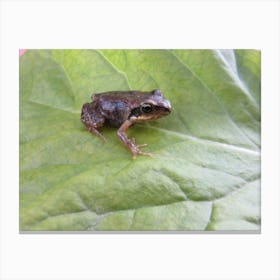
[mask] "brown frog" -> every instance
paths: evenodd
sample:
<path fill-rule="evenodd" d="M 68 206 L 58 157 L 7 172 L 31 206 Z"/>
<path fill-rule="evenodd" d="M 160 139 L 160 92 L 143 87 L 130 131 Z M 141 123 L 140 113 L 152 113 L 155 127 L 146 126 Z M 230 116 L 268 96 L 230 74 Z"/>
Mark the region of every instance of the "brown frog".
<path fill-rule="evenodd" d="M 129 139 L 126 133 L 127 129 L 134 124 L 157 119 L 167 115 L 171 112 L 171 105 L 168 100 L 164 99 L 163 94 L 160 90 L 157 89 L 150 92 L 132 91 L 115 91 L 96 94 L 92 94 L 92 103 L 85 103 L 82 108 L 81 116 L 81 120 L 90 132 L 95 134 L 105 141 L 106 141 L 105 137 L 98 131 L 98 128 L 102 127 L 105 123 L 118 128 L 117 134 L 122 142 L 131 152 L 134 159 L 138 154 L 151 156 L 151 154 L 140 150 L 139 147 L 145 146 L 147 144 L 137 145 L 133 139 Z"/>

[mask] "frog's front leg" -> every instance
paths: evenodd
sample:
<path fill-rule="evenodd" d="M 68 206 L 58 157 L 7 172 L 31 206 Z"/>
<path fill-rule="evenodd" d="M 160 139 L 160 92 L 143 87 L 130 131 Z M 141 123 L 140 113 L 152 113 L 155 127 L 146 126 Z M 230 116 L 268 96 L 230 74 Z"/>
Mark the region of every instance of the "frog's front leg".
<path fill-rule="evenodd" d="M 133 125 L 132 121 L 126 120 L 121 126 L 118 130 L 117 133 L 119 137 L 125 146 L 132 152 L 133 156 L 133 158 L 136 158 L 136 155 L 140 154 L 141 155 L 153 156 L 152 155 L 151 153 L 144 152 L 139 149 L 139 147 L 144 146 L 146 146 L 146 144 L 138 145 L 136 145 L 135 141 L 128 138 L 126 132 L 129 127 Z"/>

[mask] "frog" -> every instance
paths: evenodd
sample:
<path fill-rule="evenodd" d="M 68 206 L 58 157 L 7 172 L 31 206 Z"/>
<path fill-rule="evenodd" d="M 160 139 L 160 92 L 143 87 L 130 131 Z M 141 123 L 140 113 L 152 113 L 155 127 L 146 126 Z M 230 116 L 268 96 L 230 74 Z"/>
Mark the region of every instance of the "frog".
<path fill-rule="evenodd" d="M 159 89 L 155 89 L 151 91 L 128 90 L 130 91 L 113 91 L 98 93 L 93 93 L 91 97 L 92 102 L 83 104 L 81 112 L 81 122 L 84 124 L 88 131 L 102 139 L 104 142 L 108 140 L 103 136 L 99 130 L 106 124 L 118 128 L 117 134 L 123 144 L 132 154 L 134 159 L 138 155 L 153 156 L 153 154 L 144 151 L 140 148 L 148 145 L 146 144 L 139 144 L 137 145 L 134 138 L 130 139 L 127 134 L 127 130 L 134 125 L 148 121 L 151 121 L 166 116 L 171 113 L 172 109 L 170 101 L 164 98 L 163 92 Z"/>

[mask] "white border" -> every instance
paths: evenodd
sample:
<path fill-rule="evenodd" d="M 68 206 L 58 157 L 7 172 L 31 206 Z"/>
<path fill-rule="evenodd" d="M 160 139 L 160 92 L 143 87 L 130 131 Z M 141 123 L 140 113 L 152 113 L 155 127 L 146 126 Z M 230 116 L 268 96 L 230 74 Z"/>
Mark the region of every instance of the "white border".
<path fill-rule="evenodd" d="M 279 1 L 273 1 L 144 1 L 140 2 L 116 1 L 21 1 L 1 1 L 1 174 L 1 279 L 163 279 L 279 279 L 279 220 L 279 78 Z M 128 235 L 70 235 L 18 234 L 18 56 L 18 48 L 105 48 L 256 48 L 262 50 L 262 234 L 248 235 Z"/>

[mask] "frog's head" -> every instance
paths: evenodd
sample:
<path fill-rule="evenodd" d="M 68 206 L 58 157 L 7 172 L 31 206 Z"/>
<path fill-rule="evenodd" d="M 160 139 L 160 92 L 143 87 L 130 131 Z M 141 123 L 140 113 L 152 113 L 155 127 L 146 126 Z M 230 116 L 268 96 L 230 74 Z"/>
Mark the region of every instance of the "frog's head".
<path fill-rule="evenodd" d="M 167 115 L 171 112 L 172 108 L 170 103 L 168 99 L 164 99 L 163 94 L 160 90 L 156 89 L 151 92 L 142 96 L 138 107 L 132 110 L 131 115 L 130 113 L 129 119 L 134 122 L 142 121 L 153 120 L 160 118 Z"/>

